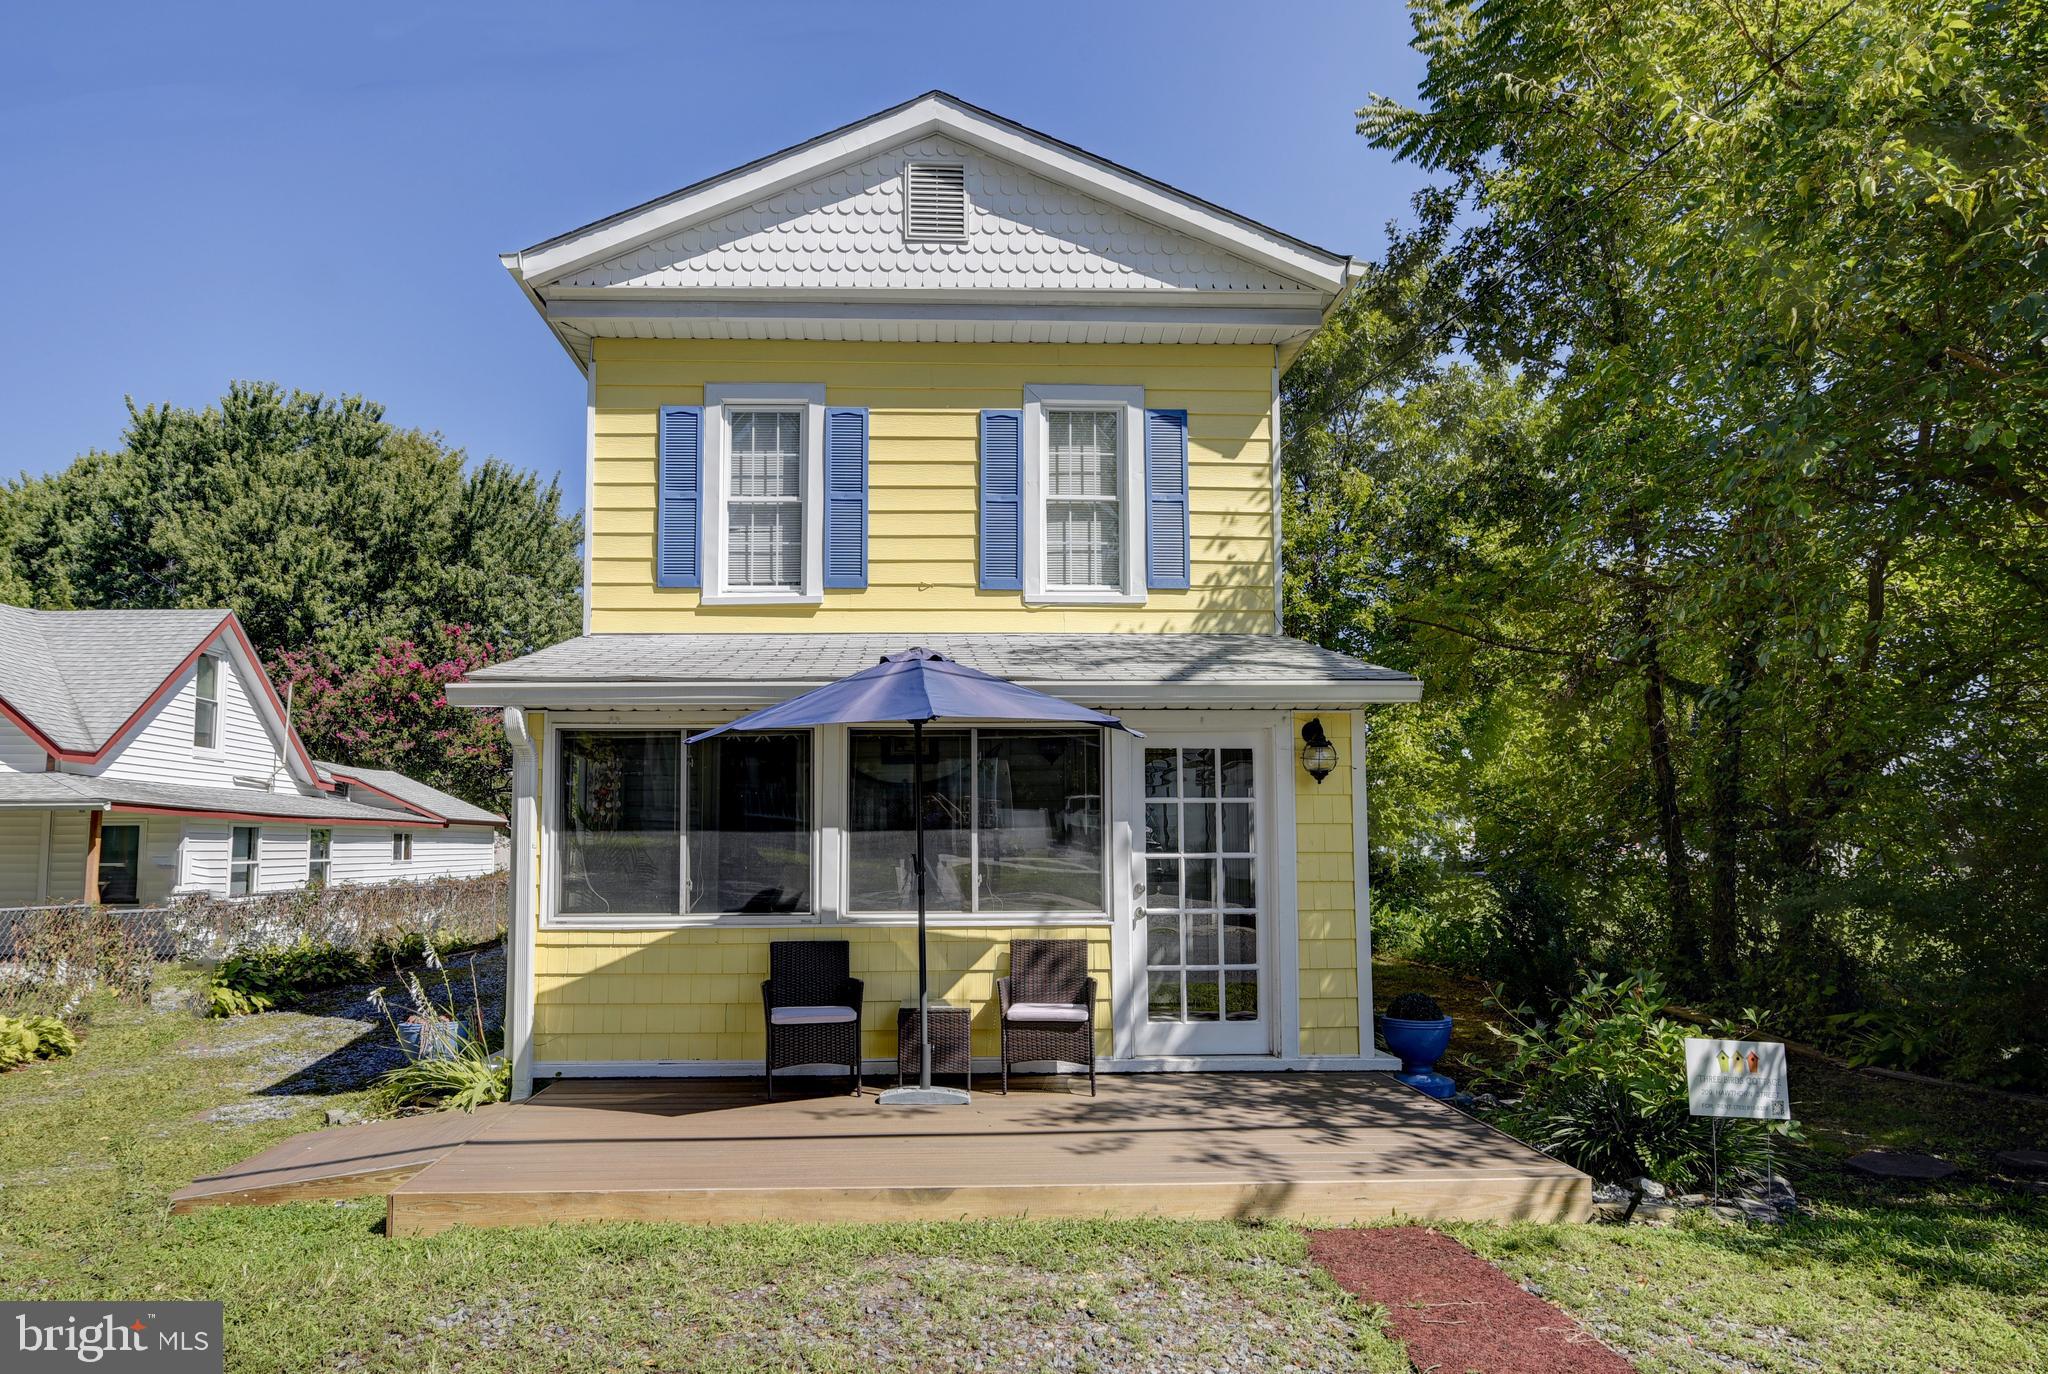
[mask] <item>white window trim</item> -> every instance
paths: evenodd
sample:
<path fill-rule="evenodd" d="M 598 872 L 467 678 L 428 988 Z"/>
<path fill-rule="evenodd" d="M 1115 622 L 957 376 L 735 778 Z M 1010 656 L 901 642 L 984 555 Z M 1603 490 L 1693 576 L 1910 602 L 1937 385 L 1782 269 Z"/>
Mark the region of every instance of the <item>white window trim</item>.
<path fill-rule="evenodd" d="M 309 827 L 307 833 L 307 851 L 308 861 L 307 884 L 313 881 L 315 863 L 325 866 L 320 876 L 324 887 L 333 885 L 334 833 L 332 827 Z M 326 858 L 317 860 L 314 857 L 313 837 L 317 833 L 326 833 L 328 840 Z"/>
<path fill-rule="evenodd" d="M 403 849 L 403 854 L 394 853 L 390 861 L 395 865 L 408 865 L 415 861 L 415 849 L 414 832 L 407 830 L 394 830 L 391 834 L 393 850 Z"/>
<path fill-rule="evenodd" d="M 1144 387 L 1065 384 L 1028 384 L 1024 389 L 1024 539 L 1026 551 L 1023 600 L 1028 604 L 1063 605 L 1143 605 L 1147 600 L 1144 539 L 1144 480 L 1142 447 Z M 1045 570 L 1047 547 L 1045 512 L 1046 498 L 1045 461 L 1047 449 L 1046 409 L 1120 409 L 1118 465 L 1123 542 L 1122 586 L 1120 590 L 1052 588 L 1048 586 Z"/>
<path fill-rule="evenodd" d="M 831 914 L 819 910 L 826 882 L 829 845 L 821 837 L 827 833 L 819 781 L 823 774 L 826 735 L 837 734 L 840 751 L 832 754 L 832 766 L 844 769 L 843 730 L 812 729 L 811 912 L 689 912 L 690 889 L 689 798 L 690 766 L 687 738 L 721 721 L 657 719 L 648 721 L 565 717 L 548 721 L 543 777 L 555 781 L 542 787 L 541 810 L 543 831 L 540 928 L 568 930 L 664 930 L 709 927 L 803 928 L 831 922 Z M 607 915 L 561 912 L 559 878 L 564 834 L 561 811 L 562 745 L 567 732 L 599 732 L 676 733 L 682 742 L 678 773 L 680 831 L 678 888 L 681 911 Z M 836 869 L 828 876 L 839 882 Z"/>
<path fill-rule="evenodd" d="M 195 731 L 200 702 L 208 699 L 199 695 L 200 662 L 211 659 L 214 665 L 214 693 L 211 699 L 214 707 L 213 732 L 213 744 L 202 745 L 194 741 L 191 747 L 195 756 L 208 759 L 218 759 L 226 753 L 226 712 L 227 680 L 230 670 L 228 656 L 208 650 L 194 660 L 192 681 L 194 704 L 194 725 Z"/>
<path fill-rule="evenodd" d="M 823 443 L 826 389 L 823 384 L 756 383 L 714 383 L 705 386 L 702 477 L 704 492 L 701 549 L 702 588 L 700 600 L 704 606 L 822 604 L 824 513 Z M 796 590 L 733 589 L 727 586 L 729 471 L 726 414 L 727 408 L 800 408 L 803 413 L 802 443 L 804 453 L 802 587 Z"/>
<path fill-rule="evenodd" d="M 262 892 L 262 867 L 263 827 L 259 825 L 247 825 L 231 824 L 228 829 L 225 875 L 225 893 L 229 896 L 255 897 Z M 250 854 L 246 861 L 236 859 L 234 852 L 234 837 L 238 830 L 248 830 L 251 834 Z M 241 894 L 234 894 L 233 887 L 236 866 L 245 862 L 248 869 L 248 890 Z"/>
<path fill-rule="evenodd" d="M 970 843 L 977 883 L 966 911 L 927 912 L 928 928 L 988 928 L 1002 926 L 1105 926 L 1111 924 L 1114 864 L 1110 807 L 1114 798 L 1111 730 L 1097 727 L 1104 830 L 1101 900 L 1095 910 L 982 910 L 978 888 L 980 787 L 979 736 L 980 730 L 1086 729 L 1079 723 L 1017 721 L 996 725 L 934 723 L 932 732 L 964 733 L 970 736 Z M 915 908 L 858 912 L 852 908 L 850 847 L 853 832 L 844 822 L 830 838 L 842 854 L 838 924 L 889 926 L 916 925 Z M 841 817 L 852 816 L 852 783 L 850 736 L 853 731 L 910 733 L 909 726 L 882 722 L 839 728 Z"/>

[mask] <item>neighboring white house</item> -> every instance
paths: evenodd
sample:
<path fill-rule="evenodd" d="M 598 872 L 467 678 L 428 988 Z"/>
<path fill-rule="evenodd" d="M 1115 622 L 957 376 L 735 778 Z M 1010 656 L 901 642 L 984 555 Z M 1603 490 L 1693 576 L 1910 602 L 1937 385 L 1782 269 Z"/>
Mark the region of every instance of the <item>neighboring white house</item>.
<path fill-rule="evenodd" d="M 89 901 L 149 905 L 188 893 L 238 896 L 300 888 L 311 882 L 365 883 L 486 874 L 495 867 L 494 842 L 503 818 L 395 772 L 314 761 L 291 726 L 238 620 L 224 610 L 40 611 L 0 605 L 0 907 Z"/>

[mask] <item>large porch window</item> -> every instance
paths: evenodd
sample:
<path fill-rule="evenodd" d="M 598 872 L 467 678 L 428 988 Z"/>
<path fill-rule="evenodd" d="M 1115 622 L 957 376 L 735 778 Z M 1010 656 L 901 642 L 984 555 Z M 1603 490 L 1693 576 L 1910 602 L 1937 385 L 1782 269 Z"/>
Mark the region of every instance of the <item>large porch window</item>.
<path fill-rule="evenodd" d="M 728 736 L 685 750 L 683 731 L 577 730 L 564 730 L 560 738 L 556 910 L 562 917 L 637 918 L 809 913 L 813 831 L 810 735 L 801 733 Z"/>
<path fill-rule="evenodd" d="M 1101 913 L 1106 909 L 1101 734 L 1098 730 L 926 730 L 926 910 L 936 913 Z M 850 774 L 847 852 L 849 911 L 854 914 L 900 913 L 916 909 L 915 814 L 913 809 L 912 736 L 907 730 L 851 730 L 848 743 Z"/>

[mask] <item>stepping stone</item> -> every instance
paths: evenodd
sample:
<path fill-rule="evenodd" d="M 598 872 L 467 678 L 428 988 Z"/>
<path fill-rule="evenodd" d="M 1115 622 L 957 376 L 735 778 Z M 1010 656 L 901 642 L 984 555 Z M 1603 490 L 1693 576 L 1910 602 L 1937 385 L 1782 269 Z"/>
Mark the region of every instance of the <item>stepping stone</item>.
<path fill-rule="evenodd" d="M 1944 1179 L 1957 1173 L 1958 1166 L 1934 1156 L 1912 1152 L 1871 1150 L 1863 1152 L 1848 1159 L 1845 1164 L 1849 1169 L 1874 1178 L 1905 1181 L 1929 1182 Z"/>
<path fill-rule="evenodd" d="M 1996 1162 L 2007 1169 L 2020 1173 L 2048 1174 L 2048 1151 L 2029 1149 L 2022 1149 L 2001 1152 L 1995 1156 Z"/>

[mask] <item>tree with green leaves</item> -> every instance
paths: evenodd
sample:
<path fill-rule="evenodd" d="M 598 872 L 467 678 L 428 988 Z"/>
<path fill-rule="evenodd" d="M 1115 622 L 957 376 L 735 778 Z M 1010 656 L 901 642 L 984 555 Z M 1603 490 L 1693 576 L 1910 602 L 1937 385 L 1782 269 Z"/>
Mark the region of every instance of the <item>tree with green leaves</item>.
<path fill-rule="evenodd" d="M 1289 585 L 1291 623 L 1419 671 L 1440 694 L 1433 710 L 1378 722 L 1387 735 L 1454 725 L 1418 754 L 1466 790 L 1452 815 L 1414 831 L 1421 859 L 1485 875 L 1495 912 L 1539 913 L 1579 955 L 1660 963 L 1694 997 L 1766 996 L 1814 1033 L 1845 1027 L 1900 1059 L 1922 1054 L 1992 1079 L 2048 1079 L 2048 889 L 2042 885 L 2048 556 L 2048 6 L 2011 0 L 1932 5 L 1891 0 L 1676 0 L 1595 10 L 1561 0 L 1416 0 L 1417 45 L 1429 58 L 1418 107 L 1376 97 L 1360 114 L 1367 138 L 1438 175 L 1360 298 L 1287 380 L 1294 566 L 1319 565 Z M 1900 1049 L 1930 998 L 1943 999 L 1942 1032 Z M 1365 597 L 1333 584 L 1364 569 Z"/>
<path fill-rule="evenodd" d="M 318 649 L 348 666 L 363 665 L 391 637 L 426 639 L 448 625 L 467 625 L 509 657 L 573 636 L 580 628 L 579 518 L 561 513 L 558 487 L 490 458 L 474 464 L 434 434 L 392 426 L 374 403 L 239 383 L 206 410 L 130 404 L 128 428 L 118 451 L 87 453 L 63 471 L 0 486 L 0 596 L 48 608 L 163 608 L 224 606 L 236 612 L 263 654 Z"/>

